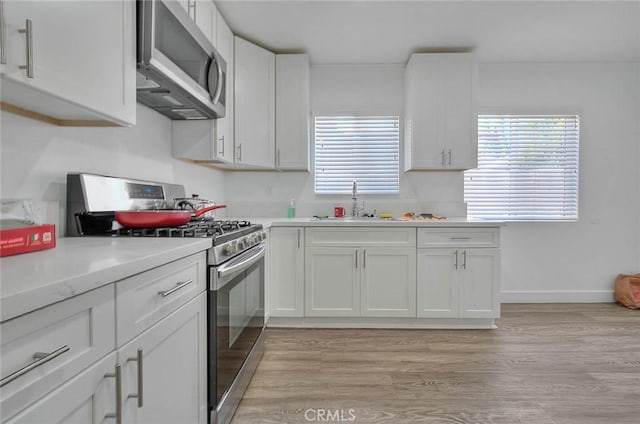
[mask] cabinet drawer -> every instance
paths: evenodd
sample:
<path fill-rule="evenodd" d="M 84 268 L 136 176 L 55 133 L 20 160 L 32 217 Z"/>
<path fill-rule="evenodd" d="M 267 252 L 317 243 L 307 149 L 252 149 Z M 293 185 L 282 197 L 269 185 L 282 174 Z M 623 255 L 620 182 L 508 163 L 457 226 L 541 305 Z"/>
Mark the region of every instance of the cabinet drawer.
<path fill-rule="evenodd" d="M 355 247 L 376 246 L 380 247 L 403 246 L 415 247 L 416 243 L 416 228 L 390 228 L 368 227 L 355 228 L 335 227 L 324 228 L 307 228 L 305 231 L 306 246 L 345 246 Z"/>
<path fill-rule="evenodd" d="M 116 283 L 116 311 L 117 346 L 120 346 L 189 301 L 206 288 L 206 252 L 201 252 L 145 272 Z"/>
<path fill-rule="evenodd" d="M 418 248 L 433 247 L 499 247 L 500 243 L 500 237 L 499 228 L 427 228 L 423 229 L 418 229 Z"/>
<path fill-rule="evenodd" d="M 1 422 L 5 420 L 92 364 L 115 348 L 115 320 L 114 289 L 112 284 L 4 322 L 0 324 L 1 342 L 1 373 L 4 385 L 1 389 Z M 8 382 L 10 377 L 21 370 L 27 371 Z M 46 356 L 37 362 L 40 352 Z"/>

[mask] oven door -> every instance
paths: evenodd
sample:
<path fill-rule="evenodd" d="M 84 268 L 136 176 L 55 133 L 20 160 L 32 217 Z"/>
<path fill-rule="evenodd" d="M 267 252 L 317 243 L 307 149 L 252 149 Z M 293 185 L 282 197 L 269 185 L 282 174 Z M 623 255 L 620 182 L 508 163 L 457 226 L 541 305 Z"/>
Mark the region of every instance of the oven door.
<path fill-rule="evenodd" d="M 265 317 L 264 304 L 264 260 L 266 245 L 262 243 L 237 256 L 220 266 L 210 268 L 209 299 L 209 406 L 215 409 L 235 379 L 263 329 Z"/>

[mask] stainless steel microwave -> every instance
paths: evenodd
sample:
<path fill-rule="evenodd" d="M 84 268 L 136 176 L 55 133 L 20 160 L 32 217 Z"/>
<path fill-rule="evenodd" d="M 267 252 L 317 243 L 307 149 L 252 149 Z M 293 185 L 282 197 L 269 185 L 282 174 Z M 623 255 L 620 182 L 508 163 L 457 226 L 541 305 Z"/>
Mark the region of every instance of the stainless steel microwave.
<path fill-rule="evenodd" d="M 187 12 L 177 1 L 167 0 L 137 0 L 137 75 L 136 84 L 138 101 L 172 119 L 178 120 L 189 119 L 212 119 L 225 117 L 225 97 L 226 63 L 205 35 L 190 17 Z"/>

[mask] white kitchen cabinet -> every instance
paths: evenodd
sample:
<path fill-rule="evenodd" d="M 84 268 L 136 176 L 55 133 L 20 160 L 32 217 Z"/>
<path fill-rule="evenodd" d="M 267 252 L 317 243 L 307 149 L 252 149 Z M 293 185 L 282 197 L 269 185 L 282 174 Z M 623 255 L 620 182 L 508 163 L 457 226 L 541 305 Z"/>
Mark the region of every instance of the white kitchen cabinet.
<path fill-rule="evenodd" d="M 317 317 L 322 316 L 344 317 L 353 316 L 360 316 L 360 274 L 358 266 L 359 249 L 346 247 L 307 247 L 305 255 L 305 316 Z"/>
<path fill-rule="evenodd" d="M 207 365 L 206 252 L 200 252 L 2 322 L 0 326 L 3 386 L 1 390 L 1 422 L 31 424 L 35 422 L 102 423 L 106 414 L 115 413 L 116 379 L 113 375 L 118 364 L 121 374 L 123 424 L 146 423 L 206 423 L 208 414 L 207 399 Z M 139 393 L 143 386 L 143 403 L 139 406 L 135 396 Z M 138 349 L 143 360 L 138 361 Z"/>
<path fill-rule="evenodd" d="M 234 164 L 234 61 L 234 36 L 221 15 L 217 12 L 217 50 L 226 62 L 227 66 L 225 86 L 225 116 L 214 120 L 202 120 L 172 121 L 172 152 L 173 156 L 180 159 L 202 163 L 223 164 Z"/>
<path fill-rule="evenodd" d="M 114 421 L 116 410 L 116 384 L 115 377 L 116 353 L 112 352 L 66 383 L 60 386 L 44 397 L 9 420 L 3 422 L 10 424 L 57 423 L 64 424 L 100 424 Z"/>
<path fill-rule="evenodd" d="M 474 77 L 470 53 L 425 53 L 412 55 L 405 69 L 405 129 L 404 133 L 405 153 L 405 171 L 418 170 L 462 170 L 477 167 L 477 125 L 474 109 Z"/>
<path fill-rule="evenodd" d="M 459 252 L 462 256 L 460 279 L 460 305 L 459 316 L 466 318 L 491 318 L 498 317 L 500 305 L 498 300 L 500 263 L 499 249 L 464 249 Z"/>
<path fill-rule="evenodd" d="M 178 0 L 178 2 L 214 46 L 216 46 L 217 7 L 212 0 Z"/>
<path fill-rule="evenodd" d="M 415 268 L 416 248 L 416 228 L 347 228 L 328 228 L 310 228 L 306 229 L 305 276 L 305 316 L 317 317 L 321 316 L 344 317 L 352 316 L 373 317 L 415 317 L 416 272 Z"/>
<path fill-rule="evenodd" d="M 416 317 L 416 248 L 384 248 L 368 247 L 362 249 L 361 316 L 402 317 Z"/>
<path fill-rule="evenodd" d="M 127 126 L 135 125 L 136 119 L 135 64 L 135 3 L 127 0 L 111 1 L 27 1 L 2 1 L 4 19 L 2 23 L 4 64 L 0 65 L 3 109 L 59 125 L 105 125 L 104 120 Z"/>
<path fill-rule="evenodd" d="M 235 89 L 234 122 L 235 163 L 260 168 L 271 169 L 275 168 L 275 55 L 271 52 L 239 37 L 235 37 Z"/>
<path fill-rule="evenodd" d="M 233 162 L 234 158 L 234 98 L 235 72 L 234 36 L 222 15 L 218 11 L 216 28 L 217 34 L 217 49 L 221 56 L 225 59 L 227 66 L 225 89 L 226 112 L 224 117 L 216 120 L 215 148 L 214 153 L 215 157 L 224 162 Z"/>
<path fill-rule="evenodd" d="M 270 229 L 269 246 L 270 260 L 269 269 L 269 306 L 270 316 L 279 317 L 303 317 L 304 310 L 304 229 L 300 227 L 274 227 Z"/>
<path fill-rule="evenodd" d="M 453 249 L 419 249 L 417 255 L 417 316 L 435 318 L 455 318 L 459 316 L 459 283 L 458 272 L 456 268 L 457 250 Z"/>
<path fill-rule="evenodd" d="M 115 349 L 115 315 L 113 286 L 108 286 L 87 292 L 62 302 L 57 303 L 1 323 L 0 327 L 1 349 L 0 354 L 2 358 L 0 364 L 3 382 L 0 404 L 0 416 L 2 423 L 38 399 Z"/>
<path fill-rule="evenodd" d="M 441 318 L 445 317 L 472 318 L 497 318 L 500 312 L 499 298 L 500 266 L 499 228 L 479 228 L 475 229 L 418 229 L 417 279 L 417 316 L 422 317 Z M 486 248 L 476 247 L 479 245 L 487 246 Z M 425 246 L 439 246 L 425 248 Z"/>
<path fill-rule="evenodd" d="M 309 171 L 309 132 L 310 110 L 309 76 L 310 72 L 309 56 L 305 54 L 278 54 L 275 56 L 276 70 L 275 118 L 276 122 L 275 130 L 276 156 L 276 168 L 284 170 L 292 170 Z"/>
<path fill-rule="evenodd" d="M 118 349 L 118 360 L 122 368 L 122 390 L 123 424 L 157 424 L 192 423 L 206 424 L 208 419 L 207 394 L 207 328 L 206 291 L 196 297 L 125 345 Z M 142 391 L 142 405 L 138 397 Z"/>

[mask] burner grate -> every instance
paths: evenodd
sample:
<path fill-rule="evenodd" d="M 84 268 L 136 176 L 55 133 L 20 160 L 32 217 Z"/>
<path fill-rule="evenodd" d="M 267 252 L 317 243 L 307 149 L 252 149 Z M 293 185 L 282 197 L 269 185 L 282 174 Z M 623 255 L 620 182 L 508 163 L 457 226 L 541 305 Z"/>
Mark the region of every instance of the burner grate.
<path fill-rule="evenodd" d="M 114 231 L 114 235 L 118 236 L 139 237 L 173 237 L 186 238 L 199 237 L 203 238 L 208 237 L 218 237 L 251 226 L 251 222 L 244 220 L 221 220 L 203 219 L 192 221 L 184 225 L 177 227 L 143 228 L 122 228 Z"/>

